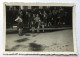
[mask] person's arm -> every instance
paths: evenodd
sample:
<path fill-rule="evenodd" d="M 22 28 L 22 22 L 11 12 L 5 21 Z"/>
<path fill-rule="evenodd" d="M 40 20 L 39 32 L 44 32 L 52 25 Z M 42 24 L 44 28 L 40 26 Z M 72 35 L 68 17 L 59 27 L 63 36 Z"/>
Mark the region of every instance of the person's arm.
<path fill-rule="evenodd" d="M 19 18 L 16 18 L 15 21 L 17 22 Z"/>

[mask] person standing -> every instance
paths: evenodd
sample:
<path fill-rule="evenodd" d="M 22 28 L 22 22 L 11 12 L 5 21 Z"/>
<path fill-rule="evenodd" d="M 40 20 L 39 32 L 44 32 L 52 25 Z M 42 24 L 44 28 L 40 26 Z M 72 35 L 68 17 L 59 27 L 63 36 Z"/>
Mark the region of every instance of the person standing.
<path fill-rule="evenodd" d="M 35 19 L 35 15 L 34 13 L 32 18 L 31 21 L 32 33 L 36 32 L 35 31 L 35 24 L 34 17 Z"/>
<path fill-rule="evenodd" d="M 20 37 L 22 35 L 23 27 L 23 21 L 21 17 L 19 16 L 14 20 L 18 23 L 17 28 L 18 26 L 18 33 Z"/>
<path fill-rule="evenodd" d="M 45 10 L 43 13 L 43 20 L 42 20 L 45 24 L 46 27 L 47 25 L 47 14 Z"/>
<path fill-rule="evenodd" d="M 40 18 L 38 14 L 37 14 L 35 18 L 34 17 L 35 23 L 35 27 L 37 28 L 37 32 L 39 32 L 39 28 L 40 28 L 39 24 Z"/>

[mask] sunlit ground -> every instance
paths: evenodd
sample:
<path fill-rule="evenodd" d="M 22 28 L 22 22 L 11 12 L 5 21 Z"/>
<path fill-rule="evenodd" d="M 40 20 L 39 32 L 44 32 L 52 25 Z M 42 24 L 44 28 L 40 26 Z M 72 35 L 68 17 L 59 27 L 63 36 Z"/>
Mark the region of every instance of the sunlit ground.
<path fill-rule="evenodd" d="M 7 34 L 6 37 L 6 49 L 4 50 L 9 51 L 27 51 L 25 52 L 32 51 L 47 51 L 52 52 L 56 51 L 60 52 L 65 51 L 63 52 L 70 51 L 70 52 L 74 51 L 73 44 L 72 29 L 65 29 L 67 30 L 55 31 L 51 32 L 39 33 L 33 33 L 35 34 L 29 33 L 25 33 L 23 36 L 19 36 L 18 34 Z"/>

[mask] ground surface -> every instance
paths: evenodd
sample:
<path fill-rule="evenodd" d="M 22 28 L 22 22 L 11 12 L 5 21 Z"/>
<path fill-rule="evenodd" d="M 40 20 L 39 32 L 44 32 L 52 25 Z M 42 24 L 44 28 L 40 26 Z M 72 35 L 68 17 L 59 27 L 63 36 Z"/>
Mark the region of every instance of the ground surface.
<path fill-rule="evenodd" d="M 50 52 L 55 51 L 61 51 L 59 52 L 65 51 L 63 52 L 69 51 L 73 51 L 74 50 L 73 45 L 73 44 L 72 29 L 67 29 L 65 30 L 57 31 L 42 33 L 33 33 L 35 34 L 30 33 L 26 33 L 22 36 L 20 36 L 17 34 L 7 34 L 6 37 L 6 51 L 52 51 Z"/>

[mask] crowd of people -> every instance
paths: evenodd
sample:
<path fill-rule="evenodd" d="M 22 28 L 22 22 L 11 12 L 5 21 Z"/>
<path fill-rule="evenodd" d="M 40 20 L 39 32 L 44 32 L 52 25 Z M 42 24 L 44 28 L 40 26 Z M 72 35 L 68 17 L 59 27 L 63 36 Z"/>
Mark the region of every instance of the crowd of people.
<path fill-rule="evenodd" d="M 39 21 L 36 19 L 35 19 L 37 15 L 38 15 L 39 18 L 42 23 L 44 23 L 45 27 L 51 27 L 59 25 L 63 25 L 67 24 L 67 20 L 69 16 L 69 13 L 65 11 L 63 11 L 65 10 L 61 7 L 57 9 L 55 6 L 53 10 L 47 9 L 39 9 L 35 8 L 29 11 L 24 11 L 20 14 L 22 15 L 23 13 L 22 19 L 23 17 L 24 25 L 30 27 L 31 27 L 31 22 L 34 21 L 34 18 L 36 23 L 37 22 Z M 27 24 L 26 25 L 26 23 L 27 23 Z"/>
<path fill-rule="evenodd" d="M 33 32 L 35 28 L 37 28 L 37 32 L 39 32 L 38 28 L 39 29 L 41 27 L 44 29 L 44 27 L 54 27 L 58 26 L 58 27 L 62 25 L 71 25 L 72 24 L 71 20 L 72 22 L 72 11 L 71 13 L 72 9 L 71 8 L 57 7 L 45 7 L 41 9 L 40 10 L 37 6 L 36 8 L 34 5 L 32 9 L 25 10 L 21 10 L 18 6 L 17 10 L 6 10 L 6 16 L 7 20 L 6 20 L 8 24 L 12 25 L 11 24 L 13 25 L 14 24 L 17 22 L 14 22 L 18 20 L 18 23 L 20 25 L 18 25 L 21 29 L 21 27 L 25 27 L 32 28 L 32 30 Z M 18 18 L 19 19 L 21 20 L 19 22 Z M 42 31 L 44 32 L 44 30 Z"/>

